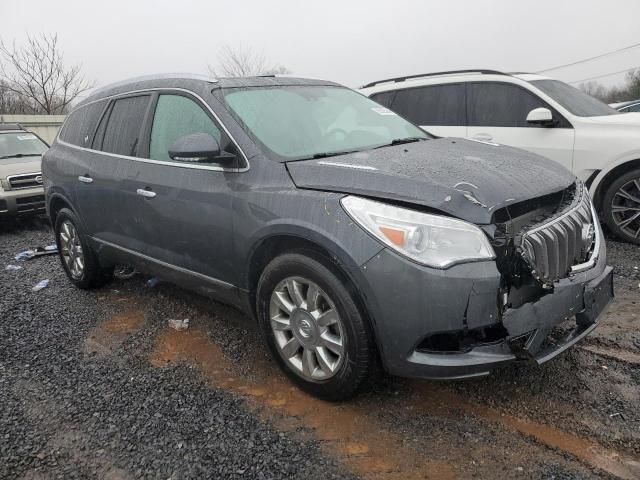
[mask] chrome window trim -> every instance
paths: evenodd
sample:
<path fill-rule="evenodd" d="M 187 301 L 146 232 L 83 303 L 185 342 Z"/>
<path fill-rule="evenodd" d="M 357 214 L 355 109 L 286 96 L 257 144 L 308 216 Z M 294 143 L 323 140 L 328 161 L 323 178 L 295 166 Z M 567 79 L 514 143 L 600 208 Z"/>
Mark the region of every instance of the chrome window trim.
<path fill-rule="evenodd" d="M 129 91 L 107 96 L 85 103 L 72 112 L 101 101 L 138 94 L 150 93 L 158 91 L 170 91 L 186 93 L 196 98 L 203 108 L 203 105 L 212 115 L 239 151 L 245 162 L 246 166 L 239 168 L 227 168 L 218 166 L 186 164 L 182 162 L 176 162 L 160 160 L 155 160 L 116 154 L 74 145 L 64 141 L 58 136 L 54 142 L 77 150 L 100 154 L 123 159 L 155 164 L 202 170 L 219 171 L 241 173 L 249 170 L 250 164 L 247 156 L 231 133 L 210 106 L 205 102 L 203 98 L 196 93 L 188 89 L 176 87 L 154 87 L 152 88 Z"/>
<path fill-rule="evenodd" d="M 169 268 L 185 274 L 191 275 L 228 289 L 233 289 L 237 288 L 235 285 L 191 270 L 168 263 L 138 252 L 118 245 L 95 237 L 89 237 L 93 240 L 99 243 L 116 249 L 129 254 L 139 257 L 167 268 Z"/>

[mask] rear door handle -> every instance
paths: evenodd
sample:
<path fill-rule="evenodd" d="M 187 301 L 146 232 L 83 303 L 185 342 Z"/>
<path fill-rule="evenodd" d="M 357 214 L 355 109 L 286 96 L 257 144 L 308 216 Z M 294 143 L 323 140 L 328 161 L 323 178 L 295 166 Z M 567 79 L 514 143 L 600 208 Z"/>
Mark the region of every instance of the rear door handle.
<path fill-rule="evenodd" d="M 142 196 L 146 198 L 154 198 L 156 195 L 156 193 L 150 190 L 142 189 L 137 189 L 136 193 L 141 196 Z"/>
<path fill-rule="evenodd" d="M 478 133 L 471 138 L 475 140 L 489 142 L 493 140 L 493 138 L 490 134 L 486 133 Z"/>
<path fill-rule="evenodd" d="M 86 175 L 84 175 L 78 177 L 78 180 L 83 183 L 89 184 L 93 182 L 93 180 L 90 176 Z"/>

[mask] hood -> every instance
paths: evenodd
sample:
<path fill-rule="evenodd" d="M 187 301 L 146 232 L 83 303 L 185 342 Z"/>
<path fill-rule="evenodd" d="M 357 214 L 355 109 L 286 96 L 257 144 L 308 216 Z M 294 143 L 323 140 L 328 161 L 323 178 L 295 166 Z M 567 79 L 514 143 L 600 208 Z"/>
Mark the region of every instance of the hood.
<path fill-rule="evenodd" d="M 339 192 L 422 205 L 476 224 L 489 224 L 495 210 L 519 202 L 563 190 L 575 182 L 575 176 L 557 163 L 532 153 L 506 146 L 495 146 L 458 138 L 442 138 L 315 160 L 295 161 L 286 164 L 295 185 L 300 188 Z"/>
<path fill-rule="evenodd" d="M 581 117 L 579 120 L 599 125 L 626 125 L 640 127 L 640 112 L 622 112 L 624 113 L 601 116 L 591 117 Z"/>
<path fill-rule="evenodd" d="M 14 175 L 24 174 L 41 172 L 41 157 L 8 158 L 4 159 L 0 159 L 0 179 L 6 180 L 6 177 Z"/>

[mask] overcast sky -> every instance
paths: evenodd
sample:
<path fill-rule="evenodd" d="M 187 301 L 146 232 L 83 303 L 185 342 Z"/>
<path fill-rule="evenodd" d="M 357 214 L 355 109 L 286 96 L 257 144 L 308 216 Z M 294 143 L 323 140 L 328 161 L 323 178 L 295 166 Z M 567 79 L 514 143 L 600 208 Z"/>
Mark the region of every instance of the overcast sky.
<path fill-rule="evenodd" d="M 270 63 L 283 65 L 296 74 L 330 79 L 352 86 L 387 77 L 441 70 L 483 67 L 511 71 L 534 71 L 583 59 L 640 42 L 640 0 L 541 0 L 409 1 L 405 0 L 369 1 L 333 0 L 300 1 L 288 0 L 218 1 L 54 0 L 0 0 L 0 37 L 7 41 L 22 41 L 28 33 L 57 32 L 68 63 L 82 63 L 85 75 L 99 86 L 129 77 L 162 72 L 187 72 L 206 73 L 208 64 L 215 65 L 221 45 L 240 46 L 262 52 Z M 640 66 L 639 47 L 606 58 L 548 73 L 565 81 L 574 81 Z M 606 84 L 620 83 L 623 74 L 599 79 Z"/>

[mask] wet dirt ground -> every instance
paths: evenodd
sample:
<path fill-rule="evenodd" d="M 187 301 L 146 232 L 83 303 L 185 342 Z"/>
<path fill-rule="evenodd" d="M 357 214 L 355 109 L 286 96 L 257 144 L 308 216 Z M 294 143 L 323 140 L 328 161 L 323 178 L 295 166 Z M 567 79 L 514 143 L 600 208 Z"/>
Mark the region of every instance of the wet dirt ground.
<path fill-rule="evenodd" d="M 339 404 L 322 402 L 299 391 L 280 373 L 262 343 L 256 325 L 237 311 L 166 283 L 148 289 L 143 276 L 116 281 L 99 290 L 83 292 L 70 287 L 55 256 L 24 262 L 21 272 L 5 272 L 4 268 L 22 248 L 51 243 L 52 237 L 46 226 L 29 225 L 0 232 L 0 403 L 0 478 L 273 478 L 458 479 L 528 478 L 563 479 L 603 478 L 640 479 L 640 248 L 608 240 L 609 258 L 616 271 L 616 300 L 595 332 L 575 348 L 540 367 L 522 365 L 503 369 L 486 378 L 459 382 L 427 382 L 384 377 L 354 400 Z M 166 325 L 169 318 L 190 318 L 189 329 L 177 332 Z M 50 287 L 34 294 L 29 288 L 45 277 L 51 280 Z"/>

